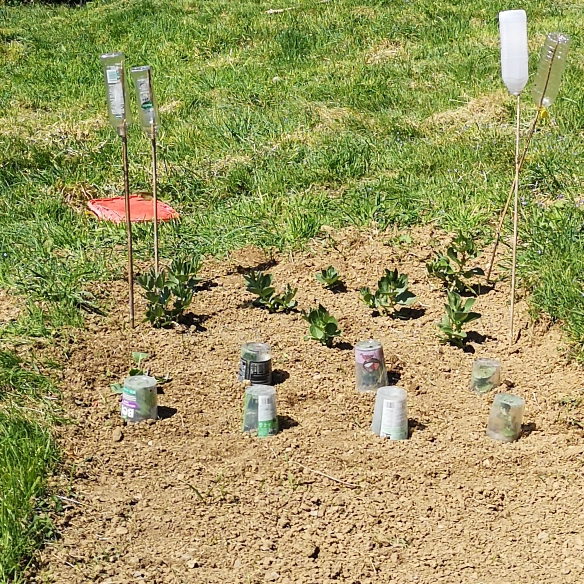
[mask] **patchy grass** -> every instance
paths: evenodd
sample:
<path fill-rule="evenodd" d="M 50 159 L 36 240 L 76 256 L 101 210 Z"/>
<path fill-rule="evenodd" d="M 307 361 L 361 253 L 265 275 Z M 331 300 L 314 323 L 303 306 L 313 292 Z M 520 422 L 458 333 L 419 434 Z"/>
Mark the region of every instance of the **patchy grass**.
<path fill-rule="evenodd" d="M 0 582 L 24 582 L 23 575 L 36 549 L 52 532 L 52 525 L 46 511 L 45 492 L 47 479 L 57 459 L 57 450 L 50 433 L 49 423 L 54 420 L 55 407 L 49 398 L 55 398 L 55 389 L 48 379 L 34 370 L 34 363 L 27 365 L 13 353 L 0 350 Z"/>
<path fill-rule="evenodd" d="M 63 326 L 82 324 L 82 313 L 99 308 L 94 282 L 124 277 L 124 228 L 97 222 L 84 211 L 87 199 L 122 193 L 120 143 L 106 121 L 99 53 L 124 50 L 128 65 L 151 64 L 163 120 L 159 144 L 161 197 L 179 209 L 183 221 L 161 226 L 162 256 L 170 261 L 178 248 L 185 254 L 222 254 L 244 244 L 293 248 L 319 234 L 323 225 L 389 226 L 433 222 L 447 231 L 473 233 L 486 243 L 512 180 L 514 149 L 514 102 L 500 82 L 497 13 L 509 5 L 483 0 L 449 2 L 392 0 L 283 0 L 276 7 L 293 9 L 270 15 L 271 0 L 99 0 L 78 6 L 0 0 L 0 284 L 28 298 L 24 316 L 1 331 L 4 336 L 52 335 Z M 534 317 L 543 311 L 564 322 L 577 356 L 584 357 L 583 253 L 581 195 L 583 187 L 584 54 L 579 36 L 581 7 L 575 2 L 524 1 L 529 20 L 532 72 L 546 32 L 559 29 L 573 35 L 572 53 L 560 97 L 536 135 L 522 175 L 522 243 L 518 262 L 523 285 L 530 291 Z M 8 352 L 0 358 L 0 578 L 16 578 L 48 526 L 36 511 L 55 454 L 44 418 L 32 415 L 34 408 L 44 412 L 49 385 Z M 147 139 L 134 127 L 130 135 L 131 181 L 134 190 L 149 190 L 149 151 Z M 151 227 L 135 227 L 135 247 L 138 260 L 151 260 Z M 522 126 L 526 128 L 534 111 L 526 90 Z"/>
<path fill-rule="evenodd" d="M 124 50 L 129 65 L 150 63 L 163 113 L 160 143 L 160 194 L 180 211 L 183 220 L 160 229 L 164 256 L 170 260 L 173 252 L 222 254 L 244 244 L 291 248 L 318 234 L 322 225 L 402 225 L 432 221 L 449 231 L 472 232 L 489 239 L 494 216 L 506 196 L 512 175 L 514 103 L 500 82 L 497 13 L 505 4 L 478 0 L 468 3 L 342 0 L 322 4 L 313 0 L 285 1 L 277 7 L 293 9 L 279 14 L 266 14 L 272 3 L 264 0 L 99 1 L 80 6 L 40 5 L 1 8 L 0 139 L 0 280 L 34 299 L 36 308 L 31 318 L 44 320 L 38 329 L 49 331 L 67 323 L 79 324 L 80 310 L 94 310 L 95 299 L 88 294 L 92 281 L 123 277 L 123 229 L 97 223 L 82 211 L 88 197 L 121 194 L 120 144 L 106 122 L 99 53 L 114 50 Z M 581 95 L 584 55 L 576 33 L 579 29 L 577 5 L 530 0 L 524 4 L 529 16 L 532 72 L 545 32 L 559 28 L 575 37 L 561 96 L 536 137 L 523 174 L 524 224 L 530 220 L 532 199 L 576 198 L 581 190 L 582 128 L 584 101 Z M 130 135 L 132 187 L 148 191 L 149 148 L 136 127 Z M 137 258 L 150 259 L 150 226 L 136 228 Z M 528 92 L 524 93 L 524 128 L 534 112 Z"/>

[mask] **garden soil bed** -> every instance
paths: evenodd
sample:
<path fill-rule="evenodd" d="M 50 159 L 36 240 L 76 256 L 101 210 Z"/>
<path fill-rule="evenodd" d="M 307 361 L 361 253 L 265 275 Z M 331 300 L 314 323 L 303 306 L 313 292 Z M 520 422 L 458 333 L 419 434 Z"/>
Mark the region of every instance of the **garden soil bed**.
<path fill-rule="evenodd" d="M 444 294 L 426 275 L 425 262 L 432 254 L 433 235 L 426 229 L 415 232 L 412 246 L 394 246 L 388 235 L 348 231 L 313 242 L 307 252 L 269 256 L 255 248 L 234 252 L 226 262 L 208 261 L 203 270 L 206 283 L 193 301 L 190 325 L 171 330 L 155 330 L 145 323 L 129 330 L 124 282 L 113 283 L 109 289 L 116 306 L 106 318 L 94 316 L 69 348 L 62 386 L 69 415 L 75 423 L 59 429 L 70 473 L 70 488 L 57 524 L 62 537 L 41 553 L 42 570 L 36 581 L 122 583 L 374 583 L 564 583 L 584 581 L 584 442 L 580 428 L 568 424 L 561 398 L 578 395 L 582 384 L 582 369 L 561 356 L 562 336 L 557 326 L 529 325 L 525 302 L 518 302 L 518 343 L 508 351 L 508 285 L 505 281 L 477 299 L 476 308 L 484 317 L 472 325 L 474 353 L 438 344 L 436 324 L 443 312 Z M 403 443 L 379 439 L 369 431 L 374 396 L 355 393 L 352 344 L 367 337 L 382 340 L 393 381 L 407 389 L 411 438 Z M 241 434 L 243 386 L 235 381 L 241 344 L 252 339 L 271 344 L 277 376 L 278 408 L 284 430 L 273 438 L 259 439 Z M 302 338 L 308 329 L 299 312 L 275 315 L 251 306 L 241 273 L 256 267 L 269 267 L 278 288 L 288 283 L 298 287 L 299 310 L 323 303 L 338 319 L 344 334 L 332 350 Z M 485 430 L 492 394 L 481 398 L 469 391 L 471 363 L 478 355 L 499 358 L 511 391 L 526 398 L 525 433 L 517 443 L 501 444 L 486 438 Z M 119 415 L 119 397 L 111 393 L 110 383 L 123 379 L 131 363 L 132 350 L 150 353 L 147 365 L 154 374 L 171 376 L 159 398 L 162 419 L 153 424 L 123 425 Z M 376 316 L 360 301 L 358 288 L 375 285 L 385 267 L 397 267 L 410 275 L 410 287 L 420 300 L 408 321 Z M 313 274 L 332 263 L 346 279 L 347 292 L 333 294 L 316 282 Z M 143 315 L 145 305 L 140 300 L 136 314 Z"/>

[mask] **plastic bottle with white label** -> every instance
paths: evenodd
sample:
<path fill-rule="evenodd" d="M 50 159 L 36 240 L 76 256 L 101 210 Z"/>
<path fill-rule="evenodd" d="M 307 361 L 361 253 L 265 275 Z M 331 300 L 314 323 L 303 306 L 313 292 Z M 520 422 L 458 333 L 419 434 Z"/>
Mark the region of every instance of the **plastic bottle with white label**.
<path fill-rule="evenodd" d="M 407 394 L 404 389 L 396 386 L 386 386 L 378 389 L 377 392 L 371 429 L 374 433 L 383 438 L 388 438 L 391 440 L 406 440 L 408 436 L 407 399 Z"/>
<path fill-rule="evenodd" d="M 157 131 L 160 122 L 157 104 L 152 85 L 151 67 L 147 66 L 140 66 L 131 69 L 130 74 L 133 80 L 138 106 L 139 120 L 143 131 L 150 136 L 154 135 Z"/>
<path fill-rule="evenodd" d="M 274 435 L 278 433 L 278 423 L 276 403 L 276 391 L 272 386 L 259 385 L 247 387 L 245 394 L 244 403 L 243 423 L 242 428 L 243 432 L 257 432 L 257 437 L 265 437 Z"/>
<path fill-rule="evenodd" d="M 504 83 L 511 94 L 518 95 L 522 92 L 528 80 L 528 62 L 527 16 L 524 10 L 507 10 L 499 13 L 501 56 L 501 72 Z"/>
<path fill-rule="evenodd" d="M 103 67 L 110 125 L 120 133 L 124 126 L 131 123 L 131 116 L 126 97 L 125 71 L 124 56 L 122 52 L 103 54 L 100 58 Z"/>

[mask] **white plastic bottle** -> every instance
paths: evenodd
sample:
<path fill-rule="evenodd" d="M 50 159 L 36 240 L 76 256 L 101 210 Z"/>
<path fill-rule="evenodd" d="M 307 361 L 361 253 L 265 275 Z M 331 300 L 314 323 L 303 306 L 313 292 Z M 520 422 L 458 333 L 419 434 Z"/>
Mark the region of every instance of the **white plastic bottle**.
<path fill-rule="evenodd" d="M 529 71 L 528 64 L 527 21 L 525 10 L 510 10 L 499 13 L 501 56 L 501 72 L 503 81 L 511 94 L 518 95 L 522 92 L 528 80 Z"/>

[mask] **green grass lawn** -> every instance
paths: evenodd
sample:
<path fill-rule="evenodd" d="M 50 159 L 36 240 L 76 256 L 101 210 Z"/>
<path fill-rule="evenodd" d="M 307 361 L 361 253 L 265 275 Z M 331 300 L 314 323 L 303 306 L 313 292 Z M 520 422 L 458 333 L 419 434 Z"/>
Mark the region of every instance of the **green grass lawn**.
<path fill-rule="evenodd" d="M 0 7 L 0 283 L 29 299 L 26 317 L 0 332 L 0 337 L 47 335 L 65 325 L 82 323 L 80 308 L 101 304 L 87 292 L 92 281 L 123 277 L 125 229 L 97 222 L 84 211 L 87 198 L 122 194 L 120 142 L 108 124 L 99 54 L 123 50 L 128 66 L 151 64 L 162 115 L 160 142 L 160 196 L 180 210 L 182 222 L 161 227 L 163 257 L 170 259 L 175 253 L 222 254 L 247 243 L 293 249 L 320 232 L 321 226 L 407 226 L 432 221 L 448 232 L 466 232 L 487 244 L 512 181 L 514 150 L 514 102 L 500 80 L 497 12 L 516 6 L 502 1 L 312 0 L 105 0 L 74 6 L 25 5 Z M 576 355 L 581 357 L 584 340 L 584 252 L 582 198 L 584 141 L 584 52 L 581 34 L 581 2 L 527 0 L 521 5 L 528 13 L 532 78 L 545 34 L 558 29 L 572 36 L 572 49 L 559 98 L 534 138 L 521 178 L 521 247 L 518 255 L 521 283 L 529 290 L 534 316 L 543 311 L 564 321 Z M 149 144 L 136 125 L 130 133 L 131 183 L 135 190 L 149 189 Z M 138 258 L 150 259 L 151 227 L 142 225 L 135 230 Z M 530 98 L 531 82 L 522 98 L 524 134 L 535 111 Z M 267 15 L 267 9 L 292 7 L 289 11 Z"/>
<path fill-rule="evenodd" d="M 28 563 L 35 549 L 53 529 L 47 511 L 45 498 L 46 481 L 57 459 L 57 450 L 50 433 L 50 425 L 54 420 L 54 402 L 49 398 L 55 398 L 55 388 L 45 377 L 34 371 L 32 364 L 26 364 L 12 352 L 0 351 L 0 582 L 21 582 Z"/>

